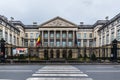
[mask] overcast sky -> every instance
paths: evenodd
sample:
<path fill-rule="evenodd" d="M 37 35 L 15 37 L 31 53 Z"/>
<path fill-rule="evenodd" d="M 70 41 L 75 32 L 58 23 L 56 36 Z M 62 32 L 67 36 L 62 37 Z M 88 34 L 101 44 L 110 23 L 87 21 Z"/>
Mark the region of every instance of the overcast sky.
<path fill-rule="evenodd" d="M 79 24 L 80 22 L 84 22 L 84 24 L 92 24 L 96 22 L 96 20 L 106 19 L 105 18 L 106 16 L 110 16 L 108 17 L 111 18 L 120 13 L 120 0 L 0 0 L 0 15 L 3 15 L 9 18 L 7 19 L 10 19 L 10 17 L 14 17 L 15 20 L 20 20 L 25 24 L 32 24 L 32 22 L 38 22 L 36 23 L 40 24 L 44 22 L 57 16 L 59 16 L 68 20 L 76 24 Z"/>

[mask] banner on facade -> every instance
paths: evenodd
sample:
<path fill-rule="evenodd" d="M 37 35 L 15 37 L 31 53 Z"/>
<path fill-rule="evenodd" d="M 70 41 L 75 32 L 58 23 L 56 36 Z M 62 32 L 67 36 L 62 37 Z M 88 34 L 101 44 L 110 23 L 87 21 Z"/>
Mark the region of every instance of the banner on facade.
<path fill-rule="evenodd" d="M 27 54 L 28 53 L 28 49 L 26 48 L 13 48 L 13 55 L 14 55 Z"/>

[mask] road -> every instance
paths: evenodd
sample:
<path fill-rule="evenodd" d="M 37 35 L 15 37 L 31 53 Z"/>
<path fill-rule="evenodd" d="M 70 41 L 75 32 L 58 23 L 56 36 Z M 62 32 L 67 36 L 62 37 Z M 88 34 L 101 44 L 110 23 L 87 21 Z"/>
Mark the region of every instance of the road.
<path fill-rule="evenodd" d="M 120 80 L 120 65 L 0 65 L 0 80 Z"/>

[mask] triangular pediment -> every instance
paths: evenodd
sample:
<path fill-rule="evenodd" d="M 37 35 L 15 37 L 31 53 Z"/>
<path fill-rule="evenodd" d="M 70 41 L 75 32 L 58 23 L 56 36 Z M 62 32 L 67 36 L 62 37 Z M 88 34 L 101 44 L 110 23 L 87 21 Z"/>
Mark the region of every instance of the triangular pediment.
<path fill-rule="evenodd" d="M 56 17 L 40 25 L 40 27 L 76 27 L 76 24 L 73 23 L 60 17 Z"/>

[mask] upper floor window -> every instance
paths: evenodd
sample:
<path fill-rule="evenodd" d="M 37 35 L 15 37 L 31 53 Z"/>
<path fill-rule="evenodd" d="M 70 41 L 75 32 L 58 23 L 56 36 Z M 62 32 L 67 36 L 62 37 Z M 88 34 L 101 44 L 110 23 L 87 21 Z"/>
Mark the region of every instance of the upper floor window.
<path fill-rule="evenodd" d="M 44 38 L 48 38 L 48 33 L 46 31 L 44 34 Z"/>
<path fill-rule="evenodd" d="M 54 33 L 52 31 L 50 34 L 51 39 L 52 38 L 54 37 Z"/>
<path fill-rule="evenodd" d="M 5 32 L 5 39 L 7 42 L 8 38 L 8 34 L 9 33 Z"/>
<path fill-rule="evenodd" d="M 28 37 L 28 33 L 25 33 L 25 37 Z"/>
<path fill-rule="evenodd" d="M 120 30 L 118 30 L 117 33 L 117 40 L 119 40 L 120 42 Z"/>
<path fill-rule="evenodd" d="M 30 38 L 33 38 L 33 33 L 30 33 Z"/>
<path fill-rule="evenodd" d="M 38 38 L 39 34 L 40 33 L 36 33 L 36 38 Z"/>
<path fill-rule="evenodd" d="M 56 34 L 56 38 L 60 38 L 60 33 L 57 32 Z"/>
<path fill-rule="evenodd" d="M 92 38 L 92 33 L 91 34 L 90 32 L 89 37 Z"/>
<path fill-rule="evenodd" d="M 73 36 L 72 33 L 69 33 L 68 36 L 70 38 L 74 37 Z"/>
<path fill-rule="evenodd" d="M 78 33 L 77 36 L 78 39 L 82 38 L 81 37 L 81 33 Z"/>
<path fill-rule="evenodd" d="M 62 38 L 66 38 L 66 33 L 63 33 L 62 36 Z"/>
<path fill-rule="evenodd" d="M 2 31 L 2 30 L 0 30 L 0 41 L 3 36 Z"/>
<path fill-rule="evenodd" d="M 87 38 L 87 34 L 85 32 L 84 34 L 84 39 L 86 39 Z"/>

